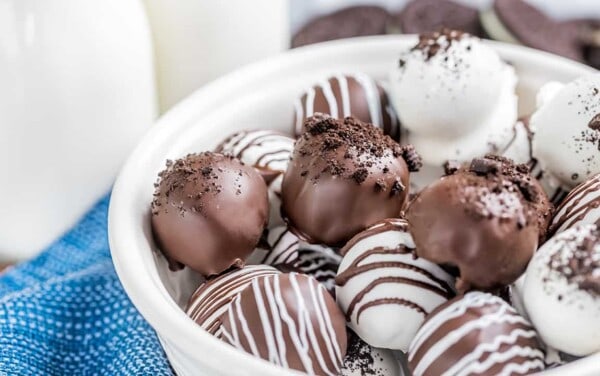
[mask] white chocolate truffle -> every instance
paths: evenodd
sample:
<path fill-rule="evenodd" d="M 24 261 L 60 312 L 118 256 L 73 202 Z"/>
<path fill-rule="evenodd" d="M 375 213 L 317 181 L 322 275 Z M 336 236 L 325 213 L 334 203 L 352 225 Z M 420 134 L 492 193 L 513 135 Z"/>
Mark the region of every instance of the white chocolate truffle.
<path fill-rule="evenodd" d="M 557 208 L 552 219 L 549 230 L 549 234 L 559 233 L 580 224 L 590 224 L 597 223 L 600 219 L 600 173 L 577 186 L 572 190 Z"/>
<path fill-rule="evenodd" d="M 279 268 L 285 271 L 293 271 L 309 275 L 318 280 L 328 291 L 333 292 L 334 288 L 336 272 L 341 261 L 341 256 L 333 249 L 323 245 L 311 244 L 302 241 L 289 230 L 287 226 L 279 226 L 269 230 L 266 240 L 266 248 L 257 248 L 247 260 L 247 264 L 264 264 Z"/>
<path fill-rule="evenodd" d="M 231 135 L 218 145 L 215 151 L 226 154 L 230 154 L 241 160 L 245 164 L 252 166 L 262 175 L 268 185 L 269 209 L 269 227 L 279 226 L 284 223 L 280 213 L 281 199 L 281 183 L 283 178 L 283 174 L 286 170 L 294 147 L 294 139 L 281 133 L 269 130 L 251 130 L 237 132 Z"/>
<path fill-rule="evenodd" d="M 528 320 L 522 317 L 507 303 L 500 298 L 488 293 L 470 292 L 443 305 L 430 315 L 417 334 L 410 346 L 409 355 L 409 366 L 414 376 L 444 375 L 448 376 L 469 375 L 488 375 L 501 376 L 524 375 L 539 372 L 544 369 L 544 355 L 537 334 Z"/>
<path fill-rule="evenodd" d="M 555 83 L 551 83 L 541 89 L 538 95 L 536 112 L 532 115 L 530 125 L 533 132 L 533 154 L 539 161 L 543 170 L 557 179 L 563 186 L 571 188 L 600 172 L 600 73 L 579 78 L 562 87 Z"/>
<path fill-rule="evenodd" d="M 478 38 L 456 31 L 442 32 L 422 35 L 417 46 L 402 55 L 398 66 L 390 74 L 390 97 L 403 127 L 409 130 L 408 140 L 421 155 L 425 164 L 441 166 L 447 160 L 469 161 L 473 158 L 502 150 L 511 139 L 513 126 L 517 119 L 517 98 L 515 92 L 517 77 L 513 68 L 501 60 L 498 54 Z"/>
<path fill-rule="evenodd" d="M 399 364 L 392 351 L 385 349 L 374 348 L 363 341 L 355 334 L 350 331 L 348 333 L 348 346 L 346 356 L 340 374 L 343 376 L 361 376 L 365 375 L 378 376 L 404 376 Z"/>
<path fill-rule="evenodd" d="M 414 255 L 414 243 L 408 231 L 407 221 L 400 219 L 388 219 L 376 224 L 352 238 L 341 251 L 343 257 L 336 279 L 336 298 L 346 317 L 349 327 L 366 342 L 375 347 L 406 351 L 417 330 L 431 311 L 455 295 L 453 278 L 440 267 Z"/>
<path fill-rule="evenodd" d="M 238 294 L 256 278 L 267 275 L 277 274 L 281 272 L 270 266 L 264 265 L 251 265 L 219 276 L 208 281 L 201 285 L 193 294 L 190 298 L 185 310 L 187 315 L 189 316 L 204 329 L 219 338 L 221 334 L 221 328 L 219 318 L 227 309 L 229 304 L 233 299 Z"/>
<path fill-rule="evenodd" d="M 544 342 L 550 346 L 566 353 L 578 356 L 583 356 L 600 351 L 600 231 L 595 224 L 577 225 L 556 235 L 548 241 L 536 252 L 527 269 L 523 291 L 524 304 L 531 320 Z"/>

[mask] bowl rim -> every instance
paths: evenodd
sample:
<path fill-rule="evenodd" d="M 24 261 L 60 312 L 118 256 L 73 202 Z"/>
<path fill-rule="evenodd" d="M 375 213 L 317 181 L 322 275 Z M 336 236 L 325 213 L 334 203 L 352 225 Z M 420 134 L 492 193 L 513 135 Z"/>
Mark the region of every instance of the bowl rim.
<path fill-rule="evenodd" d="M 162 139 L 167 139 L 183 130 L 193 116 L 211 109 L 216 103 L 215 98 L 261 79 L 268 80 L 269 73 L 303 59 L 329 55 L 358 46 L 364 49 L 378 50 L 385 47 L 400 48 L 416 41 L 417 35 L 395 35 L 353 38 L 322 43 L 297 48 L 243 67 L 216 80 L 197 90 L 176 105 L 160 118 L 146 134 L 132 152 L 123 166 L 114 185 L 110 200 L 108 221 L 110 250 L 117 275 L 130 300 L 159 336 L 175 344 L 179 348 L 192 348 L 200 354 L 205 354 L 203 360 L 209 368 L 218 369 L 223 367 L 223 360 L 235 360 L 235 364 L 245 375 L 257 372 L 264 375 L 280 375 L 285 371 L 281 368 L 224 344 L 195 325 L 195 330 L 190 328 L 189 318 L 182 310 L 172 304 L 162 304 L 147 290 L 155 284 L 146 271 L 153 267 L 149 258 L 136 251 L 136 235 L 125 230 L 127 221 L 132 220 L 134 214 L 127 202 L 136 192 L 129 188 L 136 183 L 136 170 L 144 167 L 144 156 L 148 155 Z M 526 47 L 484 40 L 505 58 L 515 57 L 524 64 L 536 64 L 547 65 L 550 58 L 554 67 L 568 71 L 576 71 L 581 75 L 598 71 L 580 63 L 555 55 Z M 594 372 L 593 365 L 600 363 L 600 352 L 559 368 L 560 372 L 571 371 Z M 157 288 L 167 294 L 164 285 Z M 545 374 L 554 375 L 556 370 L 550 370 Z M 287 371 L 291 374 L 300 374 L 294 371 Z M 217 354 L 215 347 L 221 345 Z"/>

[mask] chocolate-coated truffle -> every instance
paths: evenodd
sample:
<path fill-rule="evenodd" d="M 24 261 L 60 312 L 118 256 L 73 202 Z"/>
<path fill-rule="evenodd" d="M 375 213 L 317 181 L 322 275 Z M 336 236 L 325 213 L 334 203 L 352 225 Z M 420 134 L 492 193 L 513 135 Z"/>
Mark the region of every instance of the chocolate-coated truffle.
<path fill-rule="evenodd" d="M 526 319 L 518 315 L 514 309 L 500 298 L 488 293 L 471 292 L 454 299 L 437 308 L 428 318 L 418 332 L 409 349 L 409 366 L 413 376 L 430 376 L 445 375 L 449 376 L 468 375 L 491 376 L 506 375 L 526 375 L 539 372 L 544 370 L 544 354 L 536 332 Z"/>
<path fill-rule="evenodd" d="M 402 147 L 379 129 L 351 117 L 340 120 L 319 113 L 305 121 L 306 132 L 297 140 L 292 157 L 282 183 L 282 213 L 293 231 L 302 239 L 309 242 L 337 246 L 344 243 L 357 233 L 380 220 L 399 215 L 405 203 L 409 185 L 409 171 L 417 171 L 421 164 L 420 158 L 411 146 Z"/>
<path fill-rule="evenodd" d="M 546 229 L 550 216 L 550 204 L 546 195 L 535 179 L 531 177 L 527 166 L 514 164 L 508 159 L 495 156 L 488 156 L 473 160 L 469 166 L 454 168 L 447 166 L 448 174 L 419 193 L 408 209 L 406 215 L 416 246 L 417 255 L 433 262 L 459 268 L 460 277 L 456 287 L 461 291 L 472 289 L 492 290 L 503 287 L 515 281 L 524 271 Z"/>
<path fill-rule="evenodd" d="M 366 123 L 374 124 L 382 129 L 385 134 L 389 135 L 397 141 L 400 136 L 400 124 L 384 89 L 373 79 L 365 74 L 359 72 L 351 74 L 337 74 L 316 84 L 305 91 L 295 102 L 294 134 L 298 137 L 304 132 L 304 121 L 316 113 L 324 113 L 336 118 L 341 118 L 352 116 Z"/>
<path fill-rule="evenodd" d="M 216 337 L 220 338 L 221 334 L 221 324 L 219 320 L 221 315 L 227 310 L 228 306 L 234 298 L 256 278 L 266 275 L 278 274 L 280 272 L 271 266 L 263 265 L 249 265 L 242 268 L 233 270 L 210 279 L 204 283 L 193 293 L 188 302 L 185 310 L 187 315 L 191 317 L 195 322 L 208 332 Z"/>
<path fill-rule="evenodd" d="M 296 273 L 270 275 L 257 278 L 235 298 L 221 318 L 222 328 L 222 339 L 237 348 L 286 368 L 302 371 L 312 375 L 338 375 L 346 352 L 347 338 L 344 318 L 332 297 L 314 278 Z"/>
<path fill-rule="evenodd" d="M 366 342 L 376 347 L 407 351 L 411 341 L 428 314 L 441 304 L 455 296 L 454 285 L 454 278 L 436 264 L 414 256 L 414 243 L 408 231 L 408 224 L 403 219 L 387 219 L 368 228 L 351 239 L 341 251 L 343 258 L 336 279 L 336 299 L 345 314 L 349 326 Z"/>
<path fill-rule="evenodd" d="M 251 253 L 260 238 L 267 221 L 268 212 L 267 189 L 265 182 L 254 168 L 245 165 L 233 157 L 211 152 L 205 152 L 198 154 L 191 154 L 174 162 L 167 161 L 167 168 L 160 173 L 152 206 L 151 224 L 154 236 L 160 249 L 169 260 L 171 265 L 177 267 L 187 266 L 205 276 L 217 275 L 233 266 L 242 266 L 246 257 Z"/>

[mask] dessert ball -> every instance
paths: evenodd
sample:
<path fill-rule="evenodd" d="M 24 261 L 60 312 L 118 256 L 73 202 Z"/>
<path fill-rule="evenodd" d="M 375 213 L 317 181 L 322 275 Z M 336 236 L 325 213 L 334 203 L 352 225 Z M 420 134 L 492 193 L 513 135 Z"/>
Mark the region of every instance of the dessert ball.
<path fill-rule="evenodd" d="M 345 314 L 350 328 L 369 344 L 376 347 L 407 351 L 411 341 L 428 314 L 441 304 L 454 297 L 454 278 L 438 266 L 422 258 L 414 257 L 414 244 L 409 233 L 406 221 L 399 219 L 387 219 L 376 224 L 352 238 L 342 250 L 343 258 L 336 279 L 336 299 Z"/>
<path fill-rule="evenodd" d="M 399 363 L 391 350 L 374 348 L 363 341 L 355 334 L 352 331 L 348 331 L 348 343 L 347 352 L 340 374 L 342 376 L 362 376 L 366 375 L 377 376 L 402 376 L 403 374 L 400 368 Z"/>
<path fill-rule="evenodd" d="M 577 79 L 564 86 L 556 83 L 548 84 L 540 90 L 537 99 L 537 110 L 531 117 L 530 125 L 534 133 L 533 138 L 533 154 L 539 161 L 543 170 L 556 179 L 565 187 L 571 188 L 600 172 L 600 73 Z"/>
<path fill-rule="evenodd" d="M 342 118 L 352 116 L 363 122 L 372 124 L 382 129 L 384 133 L 397 140 L 400 136 L 400 124 L 384 90 L 377 82 L 367 75 L 362 73 L 344 74 L 339 73 L 320 82 L 305 91 L 295 103 L 295 114 L 294 133 L 298 138 L 304 131 L 304 122 L 310 117 L 317 113 L 324 113 L 336 118 Z"/>
<path fill-rule="evenodd" d="M 297 140 L 290 164 L 284 176 L 282 186 L 282 213 L 294 233 L 307 242 L 335 246 L 342 245 L 358 232 L 382 219 L 397 216 L 405 205 L 409 184 L 409 172 L 419 170 L 420 158 L 411 146 L 401 146 L 378 129 L 351 117 L 341 120 L 320 114 L 305 121 L 306 132 Z"/>
<path fill-rule="evenodd" d="M 159 247 L 173 265 L 185 265 L 205 276 L 218 274 L 234 266 L 242 266 L 246 257 L 250 254 L 258 242 L 268 219 L 267 188 L 262 178 L 252 167 L 245 165 L 235 158 L 217 153 L 206 152 L 198 154 L 191 154 L 174 162 L 167 161 L 167 168 L 160 173 L 152 205 L 151 223 L 154 236 Z"/>
<path fill-rule="evenodd" d="M 260 172 L 268 186 L 269 208 L 269 227 L 281 226 L 284 223 L 280 213 L 281 199 L 281 185 L 283 174 L 287 168 L 292 151 L 294 147 L 294 139 L 277 132 L 268 130 L 255 130 L 251 131 L 242 131 L 232 134 L 217 147 L 215 151 L 226 154 L 230 154 L 241 160 L 245 164 L 252 166 Z"/>
<path fill-rule="evenodd" d="M 325 246 L 316 244 L 309 244 L 302 241 L 285 226 L 280 226 L 269 230 L 266 239 L 265 248 L 257 248 L 247 260 L 248 264 L 265 264 L 273 266 L 283 271 L 293 271 L 309 275 L 318 280 L 329 292 L 333 292 L 335 283 L 334 280 L 338 268 L 341 261 L 341 257 L 335 250 Z"/>
<path fill-rule="evenodd" d="M 408 208 L 406 215 L 416 246 L 417 255 L 433 262 L 458 268 L 460 275 L 456 285 L 460 291 L 467 291 L 472 288 L 491 291 L 508 285 L 516 280 L 524 271 L 539 242 L 544 237 L 551 214 L 549 200 L 536 180 L 529 175 L 527 166 L 513 164 L 511 160 L 495 156 L 474 159 L 467 167 L 448 166 L 448 175 L 421 191 Z"/>
<path fill-rule="evenodd" d="M 510 141 L 513 126 L 517 119 L 517 98 L 515 92 L 517 78 L 513 68 L 501 60 L 496 52 L 477 38 L 462 32 L 445 29 L 443 31 L 421 35 L 416 46 L 402 54 L 397 66 L 390 74 L 390 98 L 403 127 L 409 131 L 408 140 L 421 153 L 425 164 L 440 166 L 447 160 L 469 161 L 473 158 L 500 150 Z"/>
<path fill-rule="evenodd" d="M 544 355 L 537 334 L 529 322 L 517 314 L 513 308 L 500 298 L 488 293 L 470 292 L 444 304 L 436 309 L 419 330 L 409 349 L 409 367 L 414 376 L 455 375 L 480 375 L 484 376 L 528 374 L 536 373 L 544 370 Z"/>
<path fill-rule="evenodd" d="M 280 272 L 271 266 L 263 265 L 249 265 L 242 268 L 233 270 L 214 278 L 210 279 L 199 287 L 190 298 L 185 309 L 187 315 L 191 317 L 196 323 L 211 334 L 219 338 L 221 334 L 220 316 L 226 311 L 228 306 L 235 297 L 256 278 L 267 275 L 277 274 Z"/>
<path fill-rule="evenodd" d="M 575 187 L 560 204 L 553 215 L 549 231 L 550 234 L 558 233 L 580 224 L 588 224 L 599 223 L 600 217 L 600 173 Z"/>
<path fill-rule="evenodd" d="M 573 227 L 558 234 L 545 243 L 536 253 L 528 266 L 523 289 L 524 304 L 531 320 L 545 343 L 561 351 L 574 355 L 583 356 L 600 351 L 600 230 L 596 224 L 586 224 Z"/>
<path fill-rule="evenodd" d="M 253 279 L 250 284 L 235 298 L 221 317 L 223 340 L 239 349 L 283 367 L 300 371 L 313 375 L 338 375 L 346 353 L 347 339 L 344 318 L 332 297 L 314 278 L 296 273 L 270 275 Z"/>

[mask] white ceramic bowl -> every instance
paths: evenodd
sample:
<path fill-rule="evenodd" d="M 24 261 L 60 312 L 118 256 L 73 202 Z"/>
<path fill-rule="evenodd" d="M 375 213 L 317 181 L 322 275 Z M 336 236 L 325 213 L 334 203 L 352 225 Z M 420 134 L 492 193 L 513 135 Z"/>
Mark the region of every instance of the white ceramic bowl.
<path fill-rule="evenodd" d="M 171 273 L 163 259 L 157 252 L 151 236 L 149 216 L 154 183 L 167 158 L 177 158 L 189 152 L 210 150 L 229 133 L 246 128 L 271 128 L 287 132 L 292 129 L 293 101 L 302 88 L 328 73 L 335 71 L 360 70 L 383 80 L 398 57 L 400 51 L 414 44 L 417 39 L 407 36 L 361 38 L 325 43 L 288 52 L 237 71 L 199 90 L 160 119 L 135 150 L 124 167 L 114 187 L 110 206 L 109 223 L 110 244 L 115 267 L 124 288 L 138 310 L 156 331 L 172 366 L 179 375 L 213 374 L 218 375 L 283 375 L 285 371 L 262 360 L 236 350 L 212 337 L 187 317 L 181 308 L 200 279 L 191 272 Z M 500 53 L 503 58 L 514 65 L 519 76 L 520 113 L 532 111 L 535 91 L 545 82 L 553 80 L 566 82 L 593 70 L 583 65 L 552 55 L 517 46 L 486 42 Z M 600 355 L 595 355 L 547 373 L 549 375 L 600 375 Z"/>

